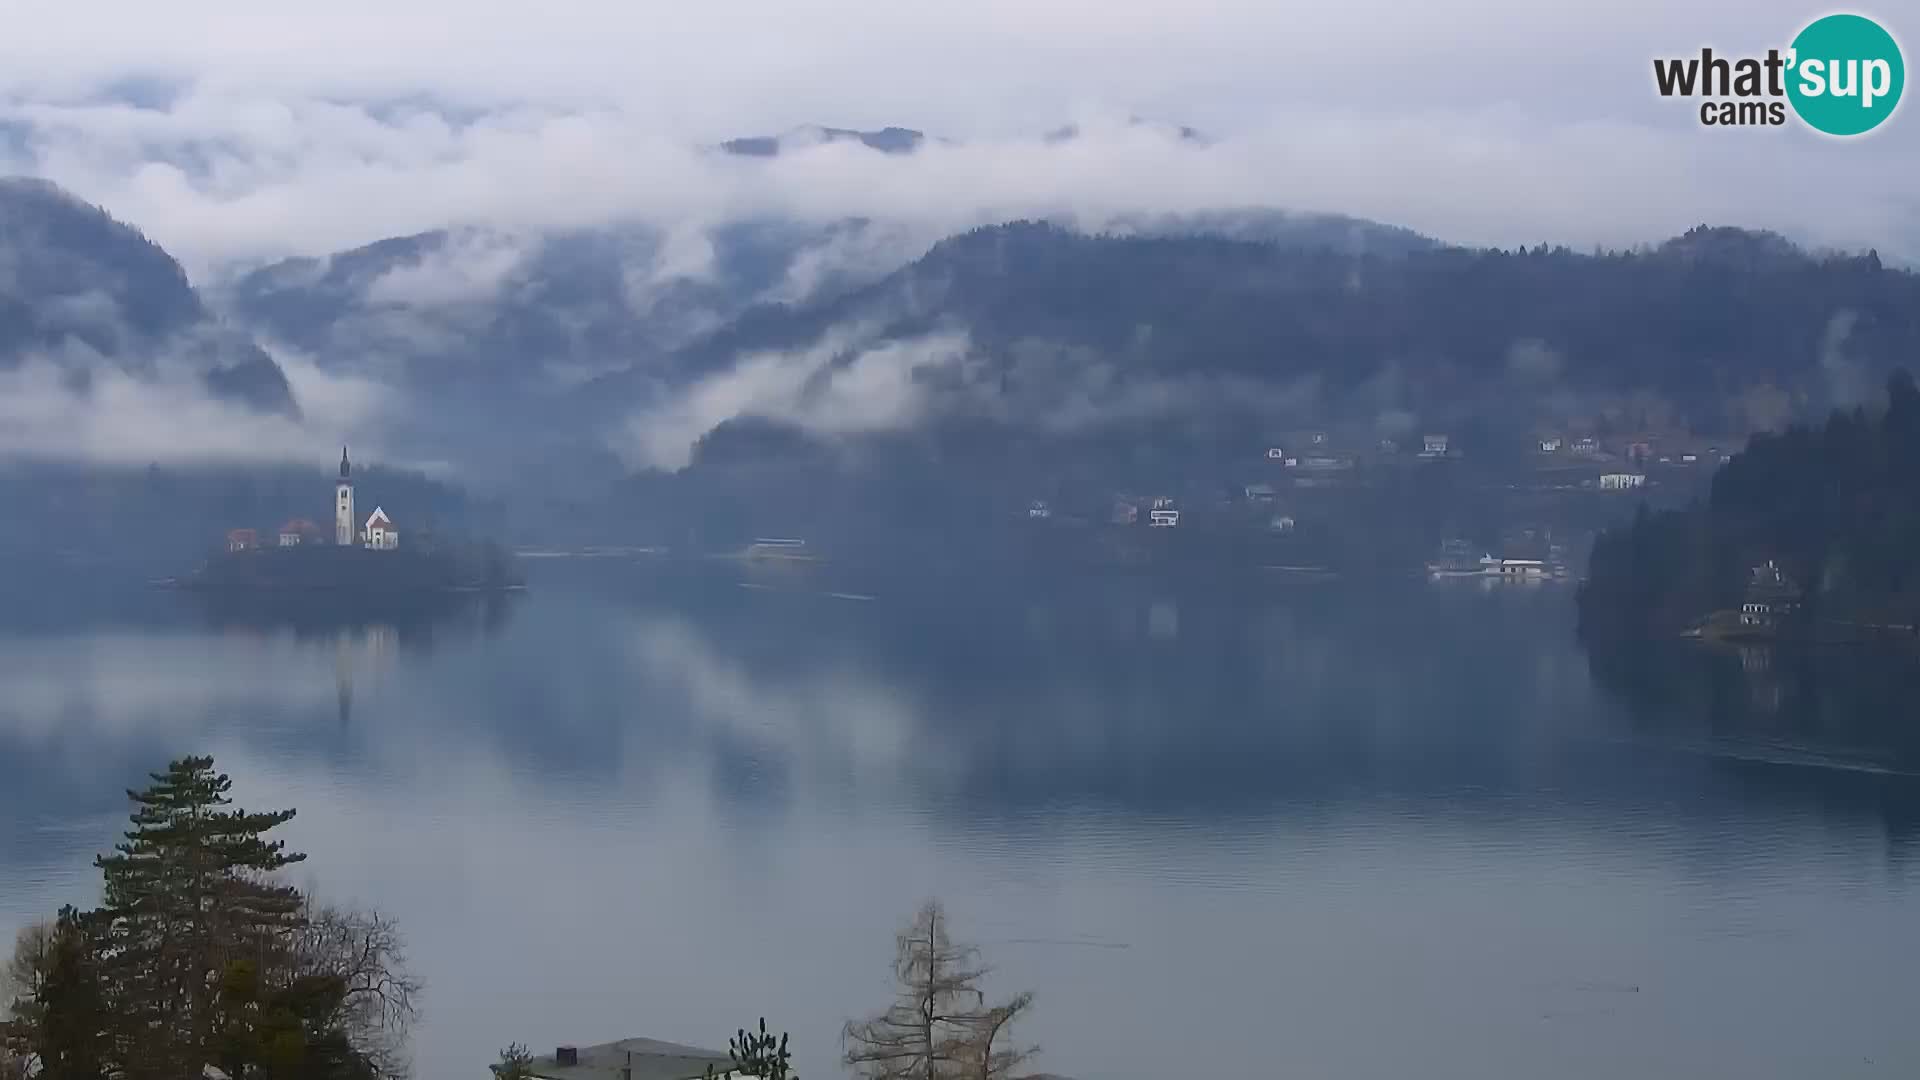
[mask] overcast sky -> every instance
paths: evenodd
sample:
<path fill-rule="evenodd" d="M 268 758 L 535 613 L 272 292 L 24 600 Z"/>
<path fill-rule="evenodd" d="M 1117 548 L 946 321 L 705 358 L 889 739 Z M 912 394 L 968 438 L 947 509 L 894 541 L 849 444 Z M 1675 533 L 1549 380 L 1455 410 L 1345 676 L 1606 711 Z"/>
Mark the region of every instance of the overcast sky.
<path fill-rule="evenodd" d="M 1700 48 L 1753 53 L 1781 44 L 1819 11 L 1795 0 L 1635 0 L 1575 5 L 1532 0 L 1144 3 L 1133 0 L 975 0 L 963 4 L 868 0 L 688 4 L 415 0 L 297 5 L 190 2 L 6 4 L 0 50 L 0 170 L 44 174 L 145 228 L 201 275 L 229 260 L 332 250 L 452 221 L 542 226 L 627 217 L 700 222 L 750 212 L 893 215 L 956 224 L 1032 212 L 1113 212 L 1258 204 L 1360 213 L 1469 243 L 1634 243 L 1706 221 L 1776 227 L 1811 242 L 1920 254 L 1920 122 L 1905 113 L 1866 140 L 1830 141 L 1796 129 L 1702 129 L 1691 106 L 1654 96 L 1650 59 Z M 775 132 L 803 123 L 916 127 L 960 142 L 906 161 L 842 146 L 791 155 L 773 164 L 722 159 L 697 148 L 732 135 Z M 1217 140 L 1203 149 L 1123 122 L 1130 114 L 1193 125 Z M 1046 149 L 1033 136 L 1075 119 L 1089 131 L 1076 145 Z"/>

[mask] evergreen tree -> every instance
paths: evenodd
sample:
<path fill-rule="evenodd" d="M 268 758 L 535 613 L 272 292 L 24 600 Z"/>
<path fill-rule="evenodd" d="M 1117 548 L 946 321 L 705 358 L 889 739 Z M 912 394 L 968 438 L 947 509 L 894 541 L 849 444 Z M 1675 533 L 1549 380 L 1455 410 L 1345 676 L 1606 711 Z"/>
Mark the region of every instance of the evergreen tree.
<path fill-rule="evenodd" d="M 217 1054 L 219 1066 L 230 1076 L 262 1080 L 371 1080 L 376 1075 L 362 1055 L 355 1051 L 340 1025 L 347 989 L 343 979 L 332 975 L 299 975 L 282 987 L 270 986 L 253 963 L 242 959 L 228 966 L 219 991 L 225 1022 Z"/>
<path fill-rule="evenodd" d="M 776 1038 L 767 1029 L 765 1018 L 759 1020 L 757 1034 L 746 1029 L 739 1029 L 736 1036 L 729 1040 L 728 1054 L 738 1074 L 763 1080 L 799 1080 L 791 1071 L 791 1057 L 788 1047 L 788 1035 L 784 1031 Z M 717 1075 L 714 1066 L 708 1064 L 705 1076 L 711 1080 Z"/>
<path fill-rule="evenodd" d="M 499 1062 L 490 1067 L 497 1080 L 531 1080 L 533 1056 L 524 1044 L 513 1043 L 500 1051 Z"/>
<path fill-rule="evenodd" d="M 276 960 L 287 933 L 298 925 L 302 901 L 295 888 L 274 883 L 267 875 L 305 858 L 263 835 L 293 817 L 293 810 L 259 813 L 228 809 L 230 778 L 213 772 L 211 757 L 188 757 L 172 762 L 144 792 L 127 792 L 137 808 L 115 854 L 95 860 L 105 879 L 105 904 L 99 914 L 104 934 L 103 960 L 113 992 L 113 1010 L 120 1027 L 118 1042 L 128 1076 L 196 1076 L 223 1034 L 222 979 L 232 963 L 243 960 L 264 967 Z"/>
<path fill-rule="evenodd" d="M 68 907 L 62 909 L 56 922 L 47 969 L 30 1013 L 20 1019 L 26 1056 L 37 1061 L 40 1080 L 100 1080 L 112 1074 L 110 998 L 101 974 L 98 920 Z"/>

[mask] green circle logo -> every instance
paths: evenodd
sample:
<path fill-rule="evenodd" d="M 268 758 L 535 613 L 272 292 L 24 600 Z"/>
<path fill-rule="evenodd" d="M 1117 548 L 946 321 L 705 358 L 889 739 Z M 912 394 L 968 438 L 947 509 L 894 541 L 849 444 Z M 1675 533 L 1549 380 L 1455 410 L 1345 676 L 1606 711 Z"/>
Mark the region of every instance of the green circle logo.
<path fill-rule="evenodd" d="M 1904 86 L 1904 63 L 1898 46 L 1891 34 L 1871 19 L 1852 14 L 1833 14 L 1812 22 L 1797 35 L 1791 45 L 1788 97 L 1798 117 L 1814 129 L 1833 136 L 1852 136 L 1866 133 L 1883 123 L 1896 109 Z"/>

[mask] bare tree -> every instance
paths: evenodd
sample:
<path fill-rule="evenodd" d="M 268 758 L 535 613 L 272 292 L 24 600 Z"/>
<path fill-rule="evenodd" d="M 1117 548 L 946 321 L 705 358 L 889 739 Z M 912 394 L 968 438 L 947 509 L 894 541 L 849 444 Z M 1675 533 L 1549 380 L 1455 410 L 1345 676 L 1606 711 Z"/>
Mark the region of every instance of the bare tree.
<path fill-rule="evenodd" d="M 848 1023 L 843 1030 L 844 1062 L 865 1080 L 1006 1080 L 1012 1069 L 1035 1052 L 1002 1043 L 1013 1020 L 1031 1006 L 1032 994 L 1024 993 L 999 1006 L 988 1007 L 979 984 L 989 970 L 980 964 L 978 949 L 949 939 L 945 910 L 936 899 L 924 904 L 911 925 L 897 935 L 894 967 L 898 990 L 894 1004 L 876 1017 Z"/>
<path fill-rule="evenodd" d="M 52 921 L 42 921 L 22 928 L 17 934 L 14 949 L 4 970 L 0 972 L 0 1011 L 16 1008 L 20 1002 L 33 1000 L 39 993 L 51 961 L 55 929 Z"/>
<path fill-rule="evenodd" d="M 313 904 L 309 899 L 300 926 L 294 933 L 289 957 L 294 975 L 325 975 L 340 978 L 346 987 L 341 1026 L 354 1050 L 364 1056 L 377 1075 L 388 1080 L 405 1077 L 411 1072 L 406 1040 L 418 1012 L 417 998 L 423 988 L 420 980 L 406 970 L 404 940 L 395 921 L 377 911 L 363 911 Z"/>
<path fill-rule="evenodd" d="M 976 1080 L 1001 1080 L 1013 1076 L 1013 1070 L 1037 1053 L 1037 1048 L 1021 1046 L 1012 1042 L 1009 1032 L 1013 1022 L 1032 1005 L 1032 992 L 1021 992 L 1002 1005 L 986 1009 L 975 1025 L 975 1038 L 970 1042 L 976 1056 L 968 1073 Z"/>
<path fill-rule="evenodd" d="M 52 965 L 56 928 L 52 921 L 42 921 L 22 928 L 17 935 L 13 951 L 0 975 L 0 1080 L 22 1080 L 39 1072 L 39 1059 L 31 1048 L 40 1045 L 41 995 Z"/>

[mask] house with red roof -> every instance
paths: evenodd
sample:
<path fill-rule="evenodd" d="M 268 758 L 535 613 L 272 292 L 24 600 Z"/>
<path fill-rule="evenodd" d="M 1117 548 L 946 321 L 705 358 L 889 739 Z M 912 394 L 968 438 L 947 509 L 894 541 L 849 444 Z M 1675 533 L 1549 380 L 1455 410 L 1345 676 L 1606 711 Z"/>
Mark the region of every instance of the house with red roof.
<path fill-rule="evenodd" d="M 278 541 L 280 547 L 289 547 L 323 542 L 324 535 L 318 525 L 309 519 L 296 517 L 283 524 L 278 531 Z"/>

